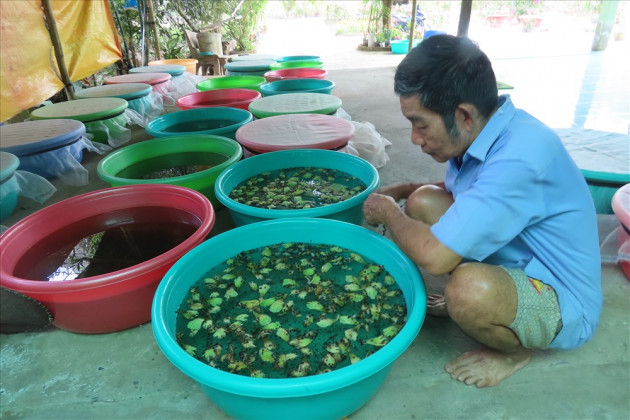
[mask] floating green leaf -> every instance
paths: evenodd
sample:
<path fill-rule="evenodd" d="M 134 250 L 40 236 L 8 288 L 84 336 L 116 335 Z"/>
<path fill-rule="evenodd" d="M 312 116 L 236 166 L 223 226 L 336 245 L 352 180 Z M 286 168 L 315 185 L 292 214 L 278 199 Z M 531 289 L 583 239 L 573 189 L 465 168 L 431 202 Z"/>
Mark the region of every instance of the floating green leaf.
<path fill-rule="evenodd" d="M 284 300 L 282 299 L 278 299 L 273 302 L 273 304 L 269 307 L 269 311 L 273 313 L 278 313 L 281 311 L 282 311 L 284 304 Z"/>
<path fill-rule="evenodd" d="M 321 328 L 325 328 L 329 327 L 335 323 L 339 318 L 339 316 L 335 317 L 337 318 L 325 318 L 317 322 L 317 325 Z"/>
<path fill-rule="evenodd" d="M 283 341 L 288 342 L 290 341 L 290 336 L 289 332 L 285 329 L 281 327 L 279 327 L 276 331 L 276 335 L 282 339 Z"/>
<path fill-rule="evenodd" d="M 329 353 L 327 353 L 324 358 L 323 360 L 324 364 L 328 366 L 332 366 L 336 364 L 336 361 L 333 356 Z"/>
<path fill-rule="evenodd" d="M 377 298 L 378 294 L 378 292 L 374 287 L 370 286 L 368 286 L 365 290 L 365 291 L 369 298 L 373 300 Z"/>
<path fill-rule="evenodd" d="M 188 321 L 187 327 L 190 331 L 190 335 L 192 336 L 196 335 L 199 330 L 203 324 L 204 320 L 203 318 L 197 318 L 193 320 L 189 322 Z"/>
<path fill-rule="evenodd" d="M 262 361 L 270 363 L 273 363 L 275 360 L 273 353 L 273 352 L 265 348 L 261 348 L 259 351 L 259 354 Z"/>
<path fill-rule="evenodd" d="M 395 336 L 398 332 L 399 331 L 399 327 L 396 325 L 392 325 L 383 329 L 383 335 L 386 337 L 391 337 Z"/>
<path fill-rule="evenodd" d="M 258 323 L 262 326 L 264 327 L 266 325 L 271 323 L 271 317 L 268 315 L 262 314 L 258 314 L 257 316 L 256 314 L 256 319 L 258 319 Z"/>
<path fill-rule="evenodd" d="M 348 329 L 344 331 L 344 336 L 350 340 L 355 341 L 356 341 L 358 336 L 358 332 L 354 329 Z"/>
<path fill-rule="evenodd" d="M 320 311 L 324 311 L 324 307 L 320 302 L 316 301 L 311 301 L 306 304 L 307 308 L 310 309 Z"/>
<path fill-rule="evenodd" d="M 217 338 L 221 338 L 225 337 L 226 333 L 225 329 L 223 328 L 219 328 L 213 333 L 213 337 Z"/>
<path fill-rule="evenodd" d="M 389 341 L 385 336 L 381 335 L 379 336 L 373 337 L 365 341 L 367 345 L 368 344 L 381 347 L 385 345 Z"/>

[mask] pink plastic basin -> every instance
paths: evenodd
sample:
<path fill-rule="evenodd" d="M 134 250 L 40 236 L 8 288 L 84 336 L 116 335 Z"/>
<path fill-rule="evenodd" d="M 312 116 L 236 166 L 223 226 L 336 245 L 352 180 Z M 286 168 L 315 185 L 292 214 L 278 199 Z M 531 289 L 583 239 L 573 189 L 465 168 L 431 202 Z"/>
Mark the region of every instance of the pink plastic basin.
<path fill-rule="evenodd" d="M 144 184 L 104 189 L 79 195 L 48 206 L 26 217 L 8 229 L 0 238 L 0 285 L 29 296 L 43 303 L 52 312 L 54 325 L 59 328 L 77 333 L 106 333 L 130 328 L 150 321 L 150 312 L 153 296 L 162 277 L 175 262 L 191 249 L 206 239 L 215 221 L 214 209 L 206 197 L 194 190 L 179 186 L 160 184 Z M 180 244 L 157 256 L 126 268 L 96 276 L 64 281 L 29 280 L 15 276 L 20 267 L 38 262 L 36 249 L 54 249 L 57 243 L 77 241 L 100 230 L 105 226 L 122 223 L 117 217 L 124 211 L 135 211 L 135 216 L 145 222 L 166 222 L 155 218 L 178 218 L 170 222 L 191 224 L 196 230 Z M 165 211 L 142 211 L 138 208 L 154 209 L 158 207 Z"/>
<path fill-rule="evenodd" d="M 192 93 L 179 98 L 176 103 L 179 108 L 184 110 L 207 107 L 229 107 L 247 110 L 250 103 L 262 97 L 259 91 L 249 89 L 217 89 Z"/>
<path fill-rule="evenodd" d="M 614 213 L 621 223 L 618 231 L 619 265 L 629 281 L 630 279 L 630 184 L 626 184 L 615 192 L 611 201 L 611 205 Z"/>
<path fill-rule="evenodd" d="M 320 79 L 324 79 L 328 74 L 327 70 L 314 68 L 289 68 L 283 69 L 273 70 L 265 73 L 264 76 L 268 83 L 270 82 L 287 79 L 308 78 Z"/>

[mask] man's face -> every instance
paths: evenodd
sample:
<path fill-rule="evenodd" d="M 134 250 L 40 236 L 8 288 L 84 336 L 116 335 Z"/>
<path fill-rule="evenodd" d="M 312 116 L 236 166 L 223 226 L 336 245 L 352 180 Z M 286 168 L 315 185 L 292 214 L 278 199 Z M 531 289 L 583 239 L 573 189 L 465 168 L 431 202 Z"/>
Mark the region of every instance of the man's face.
<path fill-rule="evenodd" d="M 440 115 L 420 105 L 420 100 L 416 95 L 407 97 L 400 97 L 400 102 L 402 114 L 412 123 L 412 132 L 411 139 L 413 143 L 421 147 L 422 151 L 430 156 L 438 162 L 445 162 L 454 157 L 458 156 L 462 156 L 466 149 L 461 135 L 458 131 L 455 136 L 451 135 L 446 128 Z"/>

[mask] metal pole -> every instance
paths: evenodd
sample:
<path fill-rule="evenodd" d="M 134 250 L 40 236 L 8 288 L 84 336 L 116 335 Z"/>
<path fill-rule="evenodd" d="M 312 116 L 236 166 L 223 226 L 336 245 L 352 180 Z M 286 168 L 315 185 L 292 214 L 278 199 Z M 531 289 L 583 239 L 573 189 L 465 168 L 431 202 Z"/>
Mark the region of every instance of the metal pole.
<path fill-rule="evenodd" d="M 468 37 L 468 32 L 470 21 L 472 5 L 473 0 L 462 0 L 461 3 L 460 13 L 457 37 Z"/>

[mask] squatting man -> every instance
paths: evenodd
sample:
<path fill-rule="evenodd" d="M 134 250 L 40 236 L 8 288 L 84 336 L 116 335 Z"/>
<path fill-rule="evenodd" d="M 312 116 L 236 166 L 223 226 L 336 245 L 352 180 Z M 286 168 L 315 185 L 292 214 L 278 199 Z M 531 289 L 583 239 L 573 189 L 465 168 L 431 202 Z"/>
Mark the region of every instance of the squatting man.
<path fill-rule="evenodd" d="M 601 270 L 595 209 L 584 178 L 555 133 L 534 117 L 514 106 L 509 96 L 498 96 L 496 80 L 489 58 L 470 39 L 437 34 L 426 39 L 409 53 L 396 69 L 394 89 L 399 98 L 402 113 L 411 123 L 411 141 L 438 162 L 447 162 L 444 181 L 430 184 L 410 183 L 382 187 L 368 197 L 363 208 L 367 223 L 385 225 L 397 245 L 422 269 L 433 275 L 449 274 L 443 295 L 431 295 L 428 300 L 427 313 L 448 315 L 465 333 L 483 345 L 481 350 L 464 353 L 447 364 L 445 370 L 456 380 L 479 387 L 494 386 L 528 364 L 534 349 L 571 349 L 579 347 L 593 336 L 602 309 Z M 405 198 L 404 211 L 397 203 Z"/>

